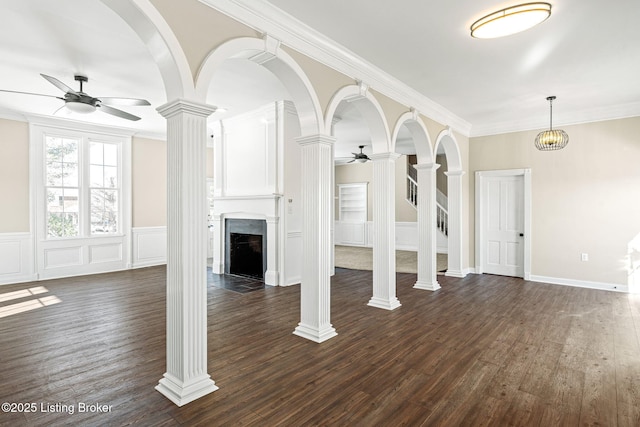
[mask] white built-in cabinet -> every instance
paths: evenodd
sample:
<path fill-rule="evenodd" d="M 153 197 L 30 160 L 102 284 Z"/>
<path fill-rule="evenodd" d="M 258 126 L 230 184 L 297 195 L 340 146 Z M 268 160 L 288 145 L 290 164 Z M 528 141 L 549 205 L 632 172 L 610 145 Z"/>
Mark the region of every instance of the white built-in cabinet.
<path fill-rule="evenodd" d="M 335 243 L 341 245 L 350 245 L 365 246 L 367 243 L 366 227 L 367 221 L 367 191 L 368 183 L 338 184 L 338 213 L 339 215 L 335 230 Z"/>
<path fill-rule="evenodd" d="M 339 184 L 338 187 L 339 211 L 339 221 L 367 222 L 367 183 L 351 183 L 349 184 Z"/>

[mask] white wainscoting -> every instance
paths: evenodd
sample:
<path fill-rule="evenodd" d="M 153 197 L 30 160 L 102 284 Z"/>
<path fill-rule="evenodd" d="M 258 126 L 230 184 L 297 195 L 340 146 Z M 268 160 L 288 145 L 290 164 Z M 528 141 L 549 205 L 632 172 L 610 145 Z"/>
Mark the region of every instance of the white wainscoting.
<path fill-rule="evenodd" d="M 167 234 L 166 227 L 136 227 L 132 229 L 132 236 L 133 240 L 132 245 L 132 268 L 138 268 L 157 265 L 166 264 L 167 250 Z"/>
<path fill-rule="evenodd" d="M 283 285 L 288 286 L 301 283 L 302 279 L 301 276 L 303 259 L 302 256 L 302 232 L 300 231 L 287 232 L 285 267 L 285 279 Z"/>
<path fill-rule="evenodd" d="M 23 233 L 0 233 L 0 284 L 18 283 L 32 281 L 36 280 L 37 278 L 34 272 L 34 267 L 32 241 L 31 234 L 27 232 Z"/>
<path fill-rule="evenodd" d="M 372 247 L 373 243 L 373 225 L 372 221 L 364 222 L 335 221 L 335 244 L 349 246 L 359 246 Z M 418 251 L 418 231 L 417 222 L 396 222 L 396 250 Z M 438 231 L 437 246 L 437 253 L 447 253 L 447 239 Z"/>

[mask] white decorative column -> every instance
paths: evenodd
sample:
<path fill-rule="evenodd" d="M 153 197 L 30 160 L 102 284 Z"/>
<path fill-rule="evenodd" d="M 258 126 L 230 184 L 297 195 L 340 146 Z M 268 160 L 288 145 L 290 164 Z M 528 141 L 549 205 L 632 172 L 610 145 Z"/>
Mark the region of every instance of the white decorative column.
<path fill-rule="evenodd" d="M 397 308 L 401 305 L 396 296 L 396 265 L 395 242 L 395 163 L 399 155 L 395 153 L 383 153 L 370 156 L 373 162 L 373 228 L 373 295 L 367 305 L 390 310 Z"/>
<path fill-rule="evenodd" d="M 206 119 L 215 109 L 209 106 L 184 100 L 175 100 L 157 109 L 167 120 L 167 236 L 167 333 L 166 344 L 167 370 L 156 389 L 177 405 L 181 406 L 218 389 L 214 382 L 207 373 L 207 282 L 206 277 L 207 235 L 206 160 L 206 148 L 207 138 Z"/>
<path fill-rule="evenodd" d="M 301 289 L 301 321 L 295 329 L 294 334 L 316 342 L 323 342 L 337 335 L 330 322 L 331 221 L 332 171 L 333 167 L 332 148 L 335 138 L 323 135 L 314 135 L 296 139 L 301 146 L 302 194 L 302 231 L 303 259 Z"/>
<path fill-rule="evenodd" d="M 436 259 L 437 255 L 436 246 L 436 171 L 439 165 L 431 163 L 429 164 L 418 164 L 414 166 L 417 170 L 418 190 L 417 223 L 418 221 L 418 268 L 417 281 L 414 286 L 414 288 L 434 291 L 441 288 L 437 281 L 437 274 Z"/>
<path fill-rule="evenodd" d="M 462 193 L 462 177 L 465 171 L 459 170 L 455 171 L 444 172 L 447 177 L 448 201 L 448 268 L 445 275 L 449 276 L 462 278 L 466 276 L 462 267 Z"/>
<path fill-rule="evenodd" d="M 279 249 L 278 245 L 279 237 L 278 225 L 279 223 L 279 217 L 266 217 L 267 229 L 267 268 L 264 279 L 266 285 L 275 286 L 279 286 L 279 276 L 278 271 L 279 257 L 278 259 Z"/>

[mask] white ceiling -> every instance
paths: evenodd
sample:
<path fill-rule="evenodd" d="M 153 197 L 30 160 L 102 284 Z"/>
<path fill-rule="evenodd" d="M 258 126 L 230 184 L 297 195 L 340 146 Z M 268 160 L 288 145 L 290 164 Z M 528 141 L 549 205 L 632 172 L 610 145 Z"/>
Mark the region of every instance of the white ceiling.
<path fill-rule="evenodd" d="M 470 123 L 472 135 L 536 128 L 548 123 L 547 95 L 555 95 L 554 120 L 558 123 L 575 123 L 627 116 L 640 115 L 640 87 L 637 83 L 640 72 L 640 0 L 551 0 L 552 14 L 548 20 L 528 31 L 500 39 L 482 40 L 469 37 L 469 27 L 477 19 L 491 12 L 527 1 L 473 0 L 439 1 L 413 0 L 325 0 L 321 2 L 305 2 L 297 0 L 268 0 L 274 5 L 334 40 Z"/>
<path fill-rule="evenodd" d="M 573 123 L 636 115 L 640 115 L 640 85 L 636 83 L 640 74 L 640 1 L 636 0 L 553 0 L 553 14 L 546 22 L 526 32 L 501 39 L 479 40 L 470 38 L 468 28 L 473 21 L 487 13 L 515 3 L 483 0 L 432 1 L 418 0 L 325 0 L 321 2 L 304 2 L 297 0 L 269 0 L 272 4 L 333 39 L 380 69 L 395 77 L 471 124 L 471 134 L 476 135 L 545 127 L 548 123 L 547 95 L 557 95 L 554 105 L 554 124 Z M 160 74 L 145 47 L 131 29 L 113 12 L 97 0 L 0 0 L 0 89 L 61 95 L 60 91 L 41 77 L 40 73 L 49 74 L 76 89 L 73 73 L 84 73 L 90 78 L 84 89 L 90 95 L 144 98 L 151 101 L 152 107 L 121 107 L 143 119 L 138 122 L 131 122 L 99 112 L 91 115 L 71 115 L 62 109 L 56 115 L 82 121 L 134 129 L 150 135 L 163 135 L 166 123 L 154 109 L 166 102 Z M 232 115 L 277 99 L 289 98 L 286 91 L 273 75 L 248 60 L 229 60 L 214 78 L 208 97 L 210 103 L 228 109 L 227 115 Z M 50 98 L 0 92 L 0 116 L 20 114 L 51 115 L 63 102 Z M 357 151 L 357 145 L 367 143 L 366 130 L 349 129 L 349 122 L 362 123 L 357 113 L 342 111 L 343 121 L 335 127 L 348 143 L 341 153 Z"/>

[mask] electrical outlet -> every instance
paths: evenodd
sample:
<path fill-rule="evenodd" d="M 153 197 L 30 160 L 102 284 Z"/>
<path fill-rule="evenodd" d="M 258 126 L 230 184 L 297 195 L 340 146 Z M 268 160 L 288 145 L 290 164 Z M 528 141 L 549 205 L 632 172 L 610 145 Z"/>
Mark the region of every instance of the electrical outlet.
<path fill-rule="evenodd" d="M 583 261 L 587 261 L 589 260 L 589 256 L 588 253 L 582 253 L 581 256 L 581 260 Z"/>

